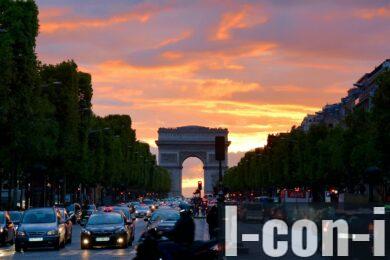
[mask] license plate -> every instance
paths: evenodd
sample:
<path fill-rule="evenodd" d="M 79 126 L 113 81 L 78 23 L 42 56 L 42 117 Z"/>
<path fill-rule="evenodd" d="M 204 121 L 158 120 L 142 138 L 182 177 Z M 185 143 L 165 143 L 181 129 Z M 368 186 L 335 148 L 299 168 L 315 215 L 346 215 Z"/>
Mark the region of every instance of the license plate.
<path fill-rule="evenodd" d="M 29 238 L 29 241 L 32 242 L 43 241 L 43 238 L 42 237 L 38 237 L 36 238 Z"/>
<path fill-rule="evenodd" d="M 109 241 L 109 237 L 97 237 L 96 240 L 98 242 L 105 242 Z"/>

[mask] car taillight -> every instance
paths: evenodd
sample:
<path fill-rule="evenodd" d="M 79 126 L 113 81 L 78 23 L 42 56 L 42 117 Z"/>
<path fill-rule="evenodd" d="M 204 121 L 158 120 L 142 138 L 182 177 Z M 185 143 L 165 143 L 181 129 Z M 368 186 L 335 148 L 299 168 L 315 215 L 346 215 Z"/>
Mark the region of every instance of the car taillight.
<path fill-rule="evenodd" d="M 374 227 L 372 223 L 371 222 L 368 226 L 369 235 L 370 234 L 372 234 L 373 233 Z"/>
<path fill-rule="evenodd" d="M 106 207 L 104 210 L 104 212 L 112 212 L 113 210 L 113 208 L 111 207 Z"/>

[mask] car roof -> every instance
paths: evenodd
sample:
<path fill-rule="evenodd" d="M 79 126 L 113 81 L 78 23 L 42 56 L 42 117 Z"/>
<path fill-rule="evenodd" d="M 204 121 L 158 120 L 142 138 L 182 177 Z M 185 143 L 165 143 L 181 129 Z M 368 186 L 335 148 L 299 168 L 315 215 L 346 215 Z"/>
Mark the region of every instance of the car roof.
<path fill-rule="evenodd" d="M 53 210 L 54 212 L 54 208 L 52 207 L 41 207 L 37 208 L 30 208 L 25 211 L 31 211 L 46 210 Z"/>
<path fill-rule="evenodd" d="M 122 209 L 131 210 L 126 206 L 114 206 L 111 208 L 116 209 Z"/>
<path fill-rule="evenodd" d="M 123 215 L 121 213 L 113 211 L 107 212 L 98 211 L 95 213 L 91 215 L 105 215 L 110 214 Z"/>
<path fill-rule="evenodd" d="M 169 208 L 160 208 L 156 210 L 152 213 L 168 212 L 174 212 L 178 214 L 180 214 L 177 210 Z"/>

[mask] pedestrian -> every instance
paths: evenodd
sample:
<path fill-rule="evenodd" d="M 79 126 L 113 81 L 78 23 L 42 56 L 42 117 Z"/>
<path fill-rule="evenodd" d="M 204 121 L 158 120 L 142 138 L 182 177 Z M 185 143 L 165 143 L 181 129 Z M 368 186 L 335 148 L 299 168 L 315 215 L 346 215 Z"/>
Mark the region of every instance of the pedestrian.
<path fill-rule="evenodd" d="M 206 220 L 208 224 L 209 230 L 209 235 L 211 241 L 211 239 L 215 239 L 217 238 L 218 228 L 218 209 L 216 205 L 212 206 L 207 215 Z"/>

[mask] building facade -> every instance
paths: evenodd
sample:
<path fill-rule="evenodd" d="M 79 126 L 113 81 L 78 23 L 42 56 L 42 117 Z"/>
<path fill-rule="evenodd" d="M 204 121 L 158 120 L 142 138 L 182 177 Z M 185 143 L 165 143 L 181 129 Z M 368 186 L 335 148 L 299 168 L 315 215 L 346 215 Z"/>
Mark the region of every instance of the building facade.
<path fill-rule="evenodd" d="M 305 132 L 309 130 L 311 126 L 321 124 L 331 127 L 338 125 L 342 125 L 343 127 L 345 117 L 356 109 L 362 109 L 365 111 L 370 111 L 373 106 L 373 98 L 378 87 L 376 83 L 376 80 L 379 75 L 385 71 L 390 70 L 390 59 L 387 59 L 372 71 L 363 75 L 354 85 L 355 86 L 347 91 L 347 96 L 343 97 L 339 103 L 332 104 L 328 104 L 322 108 L 322 110 L 315 113 L 307 115 L 303 120 L 300 127 Z"/>

